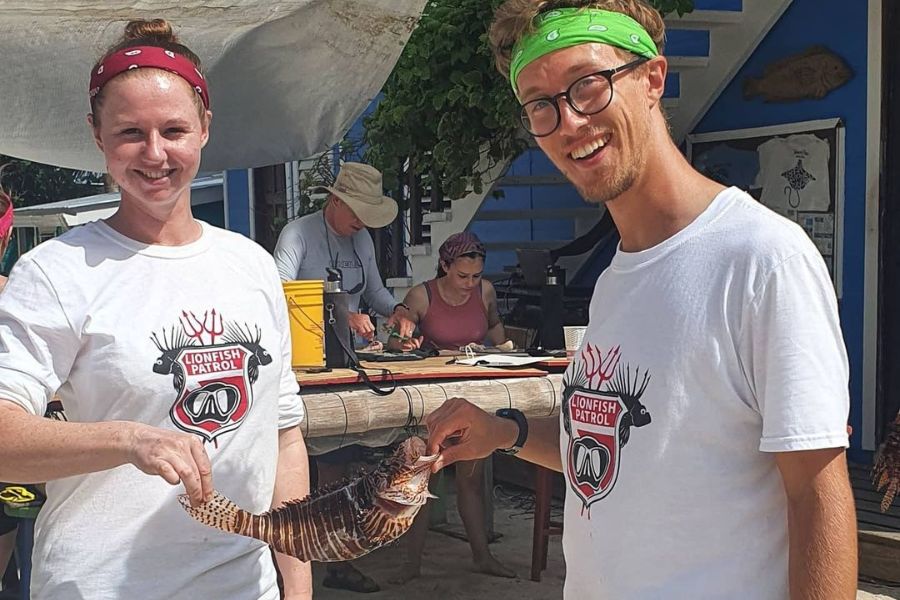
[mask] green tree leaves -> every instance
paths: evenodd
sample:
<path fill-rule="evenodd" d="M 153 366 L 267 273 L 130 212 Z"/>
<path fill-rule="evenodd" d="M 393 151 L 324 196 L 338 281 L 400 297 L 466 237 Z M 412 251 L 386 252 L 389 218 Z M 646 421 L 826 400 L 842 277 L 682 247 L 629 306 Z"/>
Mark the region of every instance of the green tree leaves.
<path fill-rule="evenodd" d="M 487 38 L 487 32 L 495 10 L 504 0 L 429 0 L 418 25 L 382 91 L 382 98 L 376 110 L 365 121 L 366 161 L 383 171 L 387 183 L 394 181 L 408 158 L 427 184 L 432 173 L 437 173 L 444 193 L 450 198 L 460 198 L 471 190 L 479 192 L 485 183 L 483 176 L 494 163 L 513 159 L 526 148 L 526 139 L 518 121 L 519 107 L 507 81 L 495 69 Z M 693 0 L 651 0 L 663 14 L 691 12 Z"/>
<path fill-rule="evenodd" d="M 524 150 L 525 142 L 518 136 L 516 103 L 505 81 L 494 68 L 485 34 L 500 0 L 430 0 L 398 63 L 383 89 L 383 96 L 376 110 L 366 121 L 367 160 L 383 171 L 388 181 L 395 180 L 401 165 L 411 156 L 418 172 L 424 176 L 426 183 L 433 172 L 439 173 L 444 194 L 452 198 L 462 197 L 471 189 L 482 186 L 481 177 L 487 166 L 480 161 L 483 151 L 494 160 L 505 160 Z"/>
<path fill-rule="evenodd" d="M 4 165 L 0 184 L 12 197 L 16 206 L 26 206 L 42 204 L 94 194 L 103 193 L 103 175 L 81 171 L 76 171 L 0 155 L 0 165 Z"/>

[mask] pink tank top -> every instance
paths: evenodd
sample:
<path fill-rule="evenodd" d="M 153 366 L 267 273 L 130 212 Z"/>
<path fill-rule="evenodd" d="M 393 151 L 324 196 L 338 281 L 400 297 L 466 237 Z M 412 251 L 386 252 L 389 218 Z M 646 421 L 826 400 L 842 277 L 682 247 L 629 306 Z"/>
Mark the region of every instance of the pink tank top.
<path fill-rule="evenodd" d="M 424 337 L 424 343 L 439 349 L 457 349 L 471 343 L 482 344 L 488 331 L 487 312 L 483 302 L 481 285 L 472 292 L 468 301 L 458 306 L 451 306 L 444 301 L 439 292 L 436 280 L 432 279 L 424 283 L 429 300 L 429 306 L 419 325 L 420 332 Z"/>

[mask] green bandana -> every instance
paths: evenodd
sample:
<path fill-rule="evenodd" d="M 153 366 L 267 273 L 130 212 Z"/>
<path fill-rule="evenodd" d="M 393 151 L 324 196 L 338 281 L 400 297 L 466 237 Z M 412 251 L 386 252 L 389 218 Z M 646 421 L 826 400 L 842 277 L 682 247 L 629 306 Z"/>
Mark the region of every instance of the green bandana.
<path fill-rule="evenodd" d="M 514 46 L 510 69 L 510 81 L 514 92 L 518 95 L 516 80 L 523 68 L 535 60 L 554 51 L 586 43 L 596 42 L 611 45 L 649 59 L 658 55 L 658 50 L 650 35 L 637 21 L 622 13 L 597 9 L 560 8 L 539 15 L 535 19 L 535 31 L 522 37 Z"/>

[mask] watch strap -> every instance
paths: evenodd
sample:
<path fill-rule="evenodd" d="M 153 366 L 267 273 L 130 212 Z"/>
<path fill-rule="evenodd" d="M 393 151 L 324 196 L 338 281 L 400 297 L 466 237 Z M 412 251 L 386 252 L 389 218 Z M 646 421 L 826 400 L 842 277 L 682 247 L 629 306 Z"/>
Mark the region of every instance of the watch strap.
<path fill-rule="evenodd" d="M 515 421 L 519 428 L 518 435 L 515 442 L 511 447 L 503 449 L 499 449 L 496 451 L 504 454 L 515 455 L 523 448 L 526 442 L 528 434 L 528 426 L 527 419 L 524 414 L 520 410 L 512 408 L 503 408 L 496 411 L 497 416 Z"/>

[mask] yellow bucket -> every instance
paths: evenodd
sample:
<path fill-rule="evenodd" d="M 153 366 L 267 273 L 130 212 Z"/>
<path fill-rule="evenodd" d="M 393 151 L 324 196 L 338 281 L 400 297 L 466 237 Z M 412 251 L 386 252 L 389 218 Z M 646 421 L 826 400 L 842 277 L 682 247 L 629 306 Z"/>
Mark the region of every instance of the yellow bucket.
<path fill-rule="evenodd" d="M 320 367 L 324 366 L 324 331 L 323 302 L 324 284 L 323 280 L 297 280 L 282 282 L 286 299 L 289 317 L 292 348 L 292 368 Z"/>

